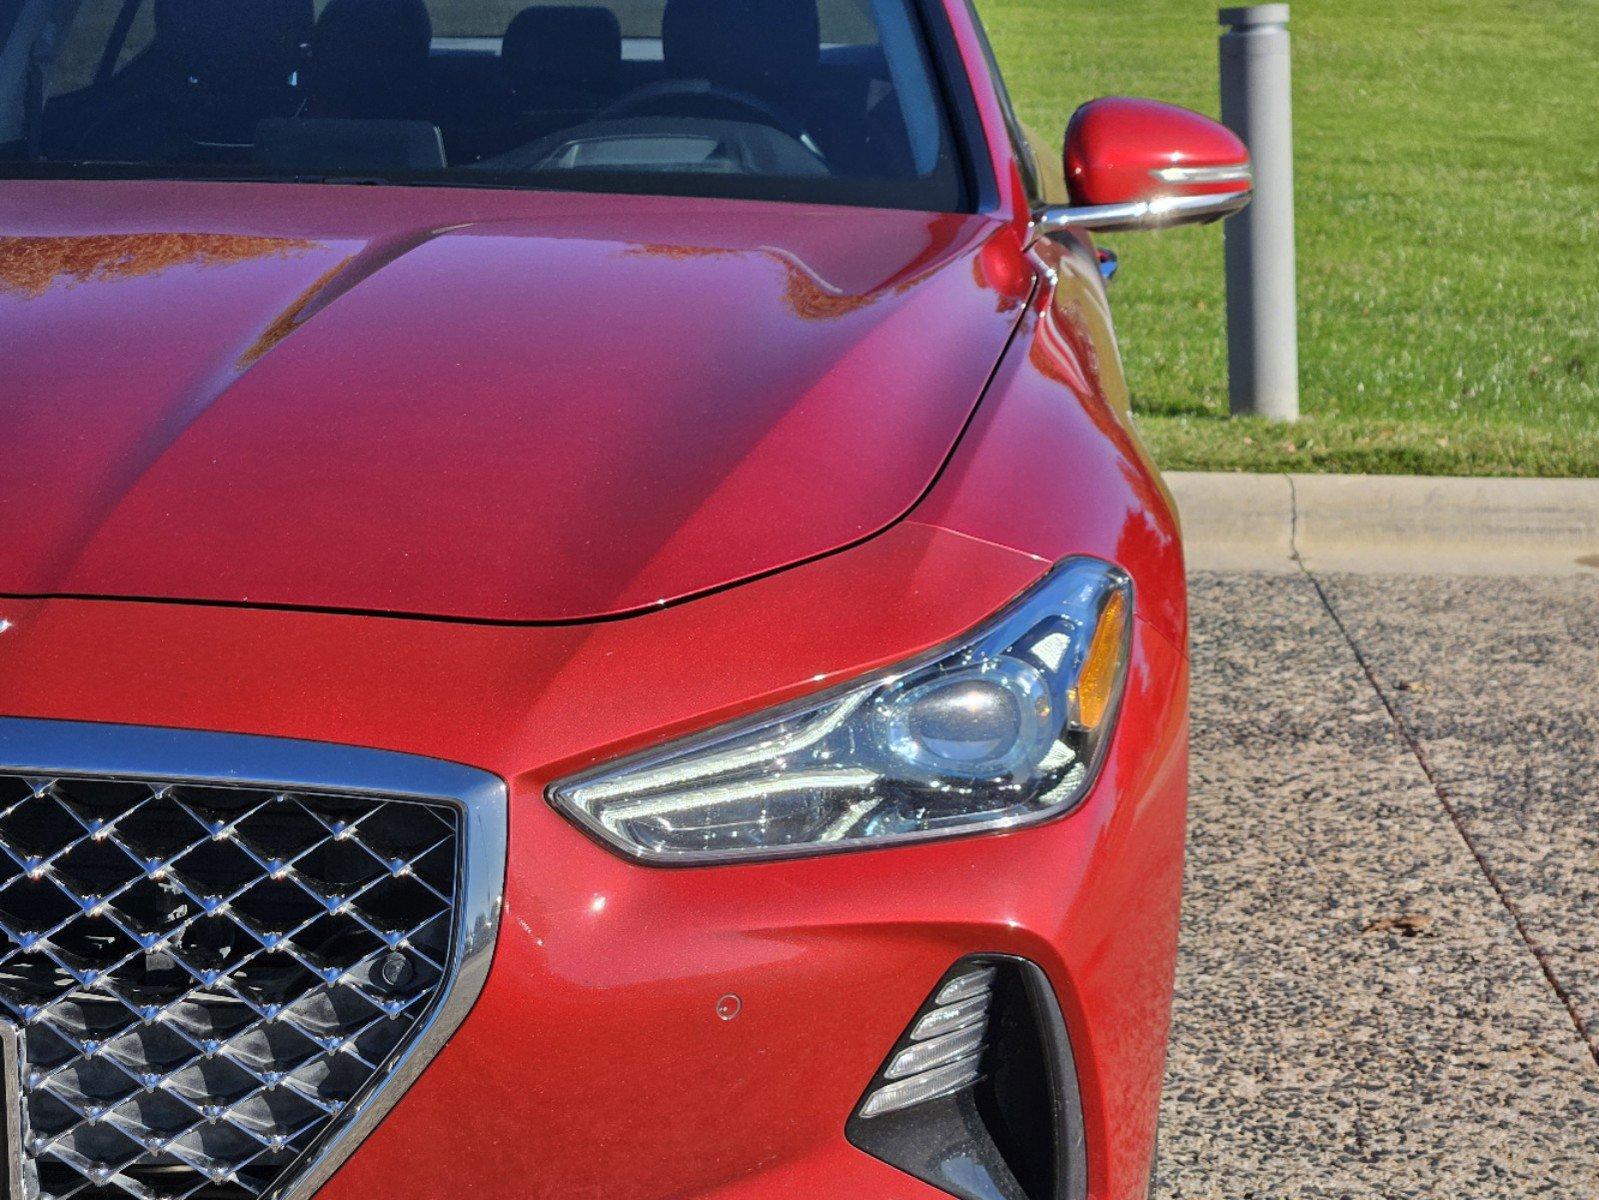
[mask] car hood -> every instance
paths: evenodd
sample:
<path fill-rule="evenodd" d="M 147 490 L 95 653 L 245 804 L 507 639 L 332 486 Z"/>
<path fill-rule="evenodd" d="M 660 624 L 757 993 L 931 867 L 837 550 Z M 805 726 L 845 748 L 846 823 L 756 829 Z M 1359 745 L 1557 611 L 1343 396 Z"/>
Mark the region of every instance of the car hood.
<path fill-rule="evenodd" d="M 541 193 L 242 184 L 12 181 L 0 184 L 0 406 L 6 452 L 0 476 L 0 592 L 296 606 L 504 621 L 572 621 L 630 612 L 751 577 L 858 541 L 900 518 L 931 483 L 957 440 L 1016 322 L 1024 293 L 1014 239 L 987 218 L 740 202 Z"/>

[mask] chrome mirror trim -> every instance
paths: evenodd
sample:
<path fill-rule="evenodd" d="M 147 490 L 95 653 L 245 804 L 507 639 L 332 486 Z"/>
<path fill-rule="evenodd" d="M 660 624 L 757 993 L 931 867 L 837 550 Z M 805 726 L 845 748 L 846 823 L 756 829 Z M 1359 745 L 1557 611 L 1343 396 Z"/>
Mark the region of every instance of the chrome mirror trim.
<path fill-rule="evenodd" d="M 442 760 L 366 748 L 261 736 L 51 720 L 0 718 L 0 769 L 20 773 L 162 779 L 325 792 L 449 804 L 459 810 L 459 877 L 448 977 L 432 1010 L 328 1131 L 260 1200 L 308 1200 L 345 1162 L 392 1109 L 463 1022 L 484 988 L 496 943 L 505 883 L 508 830 L 508 795 L 505 781 L 486 771 Z M 22 1117 L 11 1080 L 22 1065 L 12 1029 L 13 1038 L 0 1037 L 7 1075 L 7 1107 Z M 21 1145 L 10 1141 L 9 1179 L 0 1182 L 0 1199 L 26 1180 L 19 1178 Z M 21 1131 L 14 1123 L 9 1130 L 14 1139 Z"/>
<path fill-rule="evenodd" d="M 1044 208 L 1035 213 L 1030 243 L 1071 230 L 1103 231 L 1107 232 L 1156 229 L 1186 224 L 1205 223 L 1234 215 L 1248 205 L 1252 197 L 1252 190 L 1233 193 L 1162 197 L 1152 200 L 1095 206 L 1061 206 Z"/>

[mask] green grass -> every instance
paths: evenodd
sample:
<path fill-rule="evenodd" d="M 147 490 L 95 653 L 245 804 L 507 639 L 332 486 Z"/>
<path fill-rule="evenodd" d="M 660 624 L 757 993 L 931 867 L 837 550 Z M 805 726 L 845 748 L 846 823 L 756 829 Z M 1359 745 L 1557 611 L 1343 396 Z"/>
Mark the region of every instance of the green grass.
<path fill-rule="evenodd" d="M 1140 426 L 1161 464 L 1172 469 L 1303 470 L 1599 476 L 1599 0 L 1306 0 L 1293 6 L 1302 422 L 1292 428 L 1228 420 L 1220 237 L 1215 228 L 1112 236 L 1123 267 L 1114 289 L 1119 332 Z M 1035 129 L 1054 138 L 1078 103 L 1101 94 L 1144 94 L 1216 113 L 1216 6 L 1188 0 L 978 0 L 1022 114 Z"/>

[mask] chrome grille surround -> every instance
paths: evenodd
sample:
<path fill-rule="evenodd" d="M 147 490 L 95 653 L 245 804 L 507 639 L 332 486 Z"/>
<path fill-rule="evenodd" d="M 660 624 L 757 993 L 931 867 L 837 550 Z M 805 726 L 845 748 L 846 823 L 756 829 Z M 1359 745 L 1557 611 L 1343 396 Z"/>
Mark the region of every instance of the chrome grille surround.
<path fill-rule="evenodd" d="M 497 929 L 505 863 L 506 792 L 494 775 L 433 759 L 282 739 L 63 722 L 0 719 L 0 1038 L 4 1051 L 6 1171 L 0 1195 L 48 1200 L 305 1200 L 339 1167 L 459 1025 L 482 988 Z"/>

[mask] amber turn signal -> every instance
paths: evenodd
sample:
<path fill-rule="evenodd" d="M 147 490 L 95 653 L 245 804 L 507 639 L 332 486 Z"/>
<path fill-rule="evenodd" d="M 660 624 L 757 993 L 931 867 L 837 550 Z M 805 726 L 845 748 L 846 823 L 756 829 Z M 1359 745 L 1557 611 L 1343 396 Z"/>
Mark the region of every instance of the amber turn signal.
<path fill-rule="evenodd" d="M 1127 632 L 1127 604 L 1124 592 L 1111 591 L 1103 608 L 1078 680 L 1075 709 L 1076 721 L 1083 730 L 1092 731 L 1098 728 L 1110 711 L 1116 697 Z"/>

